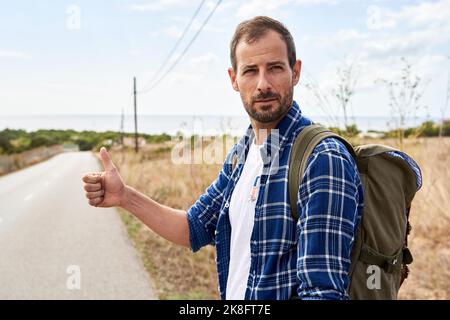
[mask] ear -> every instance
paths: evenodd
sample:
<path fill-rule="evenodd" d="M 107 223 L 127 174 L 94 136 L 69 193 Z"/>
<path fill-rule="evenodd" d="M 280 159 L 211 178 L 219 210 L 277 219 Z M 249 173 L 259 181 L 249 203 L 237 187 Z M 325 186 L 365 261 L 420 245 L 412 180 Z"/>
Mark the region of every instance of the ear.
<path fill-rule="evenodd" d="M 233 69 L 234 68 L 230 68 L 232 67 L 228 68 L 228 74 L 230 78 L 231 83 L 234 90 L 239 92 L 239 89 L 236 78 L 236 74 Z"/>
<path fill-rule="evenodd" d="M 293 84 L 294 86 L 298 84 L 300 78 L 301 70 L 301 64 L 302 66 L 301 60 L 296 60 L 295 65 L 294 63 L 293 74 Z"/>

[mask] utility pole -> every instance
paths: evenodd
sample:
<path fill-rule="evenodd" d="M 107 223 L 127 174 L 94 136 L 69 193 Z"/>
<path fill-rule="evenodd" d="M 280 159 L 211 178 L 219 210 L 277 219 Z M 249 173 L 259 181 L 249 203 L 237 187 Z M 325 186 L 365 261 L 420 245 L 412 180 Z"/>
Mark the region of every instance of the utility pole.
<path fill-rule="evenodd" d="M 136 88 L 136 77 L 134 77 L 134 113 L 135 131 L 135 152 L 138 153 L 138 148 L 139 150 L 138 143 L 138 139 L 137 122 L 137 110 L 136 93 L 137 95 Z"/>

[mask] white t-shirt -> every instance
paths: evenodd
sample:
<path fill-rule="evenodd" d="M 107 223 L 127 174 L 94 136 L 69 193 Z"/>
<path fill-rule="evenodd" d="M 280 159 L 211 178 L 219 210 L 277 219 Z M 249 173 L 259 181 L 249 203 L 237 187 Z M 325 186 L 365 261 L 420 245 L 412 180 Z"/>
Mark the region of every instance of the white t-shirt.
<path fill-rule="evenodd" d="M 241 175 L 236 185 L 231 197 L 229 211 L 229 216 L 231 227 L 230 260 L 226 294 L 226 300 L 241 300 L 245 298 L 245 295 L 250 268 L 251 259 L 250 242 L 254 224 L 255 209 L 259 188 L 259 178 L 261 174 L 263 166 L 263 162 L 260 152 L 262 145 L 257 145 L 253 142 L 250 147 Z"/>

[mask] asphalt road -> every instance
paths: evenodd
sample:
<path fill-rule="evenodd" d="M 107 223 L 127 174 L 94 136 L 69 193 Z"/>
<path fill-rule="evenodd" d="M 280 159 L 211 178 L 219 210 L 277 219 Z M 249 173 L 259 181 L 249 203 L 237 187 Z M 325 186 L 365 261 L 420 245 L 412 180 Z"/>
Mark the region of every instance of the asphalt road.
<path fill-rule="evenodd" d="M 89 206 L 85 197 L 81 179 L 83 173 L 100 170 L 99 162 L 91 152 L 71 152 L 58 155 L 44 162 L 0 178 L 0 299 L 155 299 L 150 280 L 138 256 L 127 235 L 116 209 L 95 208 Z"/>

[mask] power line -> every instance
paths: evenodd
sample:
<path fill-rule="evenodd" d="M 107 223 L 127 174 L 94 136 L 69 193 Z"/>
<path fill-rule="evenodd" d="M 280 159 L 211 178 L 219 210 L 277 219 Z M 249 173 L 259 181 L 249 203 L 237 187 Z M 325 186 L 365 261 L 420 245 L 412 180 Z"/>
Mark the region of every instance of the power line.
<path fill-rule="evenodd" d="M 166 57 L 164 61 L 156 72 L 147 84 L 139 92 L 147 90 L 147 87 L 153 83 L 159 75 L 166 65 L 167 63 L 173 55 L 175 51 L 184 38 L 190 28 L 190 27 L 200 11 L 206 0 L 202 0 L 198 6 L 190 20 L 184 29 L 181 35 L 169 53 Z"/>
<path fill-rule="evenodd" d="M 165 78 L 174 68 L 184 56 L 190 47 L 196 39 L 210 19 L 222 1 L 223 0 L 218 0 L 216 4 L 202 24 L 199 29 L 188 44 L 180 55 L 172 64 L 162 76 L 152 85 L 146 90 L 141 90 L 143 91 L 138 92 L 139 94 L 144 93 L 146 93 L 150 91 L 159 85 Z"/>

